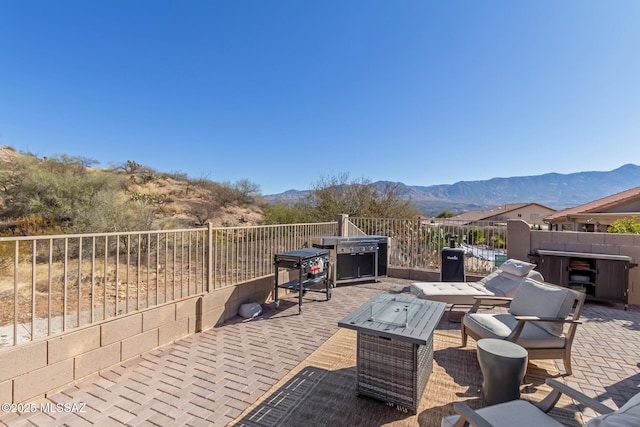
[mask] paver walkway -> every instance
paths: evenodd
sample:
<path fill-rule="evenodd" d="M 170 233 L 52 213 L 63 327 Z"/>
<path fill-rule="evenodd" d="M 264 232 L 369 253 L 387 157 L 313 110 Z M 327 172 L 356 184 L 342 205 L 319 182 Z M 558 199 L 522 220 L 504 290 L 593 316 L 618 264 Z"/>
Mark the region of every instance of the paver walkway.
<path fill-rule="evenodd" d="M 566 383 L 573 387 L 613 408 L 619 408 L 634 395 L 640 392 L 640 307 L 631 307 L 626 312 L 621 305 L 606 305 L 587 302 L 581 317 L 583 324 L 578 327 L 572 352 L 573 375 L 565 377 Z M 584 413 L 587 419 L 597 414 L 588 408 Z M 561 371 L 562 362 L 558 361 Z"/>
<path fill-rule="evenodd" d="M 0 424 L 10 426 L 112 426 L 226 426 L 332 335 L 338 330 L 337 321 L 375 295 L 386 290 L 405 291 L 404 282 L 397 280 L 386 280 L 382 283 L 368 283 L 335 288 L 332 300 L 325 302 L 323 294 L 318 294 L 318 301 L 305 300 L 305 312 L 300 316 L 294 298 L 282 299 L 280 309 L 276 310 L 270 305 L 264 305 L 265 311 L 259 318 L 249 321 L 237 318 L 219 327 L 182 339 L 175 343 L 150 352 L 140 358 L 117 366 L 74 386 L 69 387 L 45 399 L 33 402 L 39 409 L 41 404 L 85 404 L 81 412 L 16 413 L 0 415 Z M 624 312 L 620 307 L 587 304 L 583 312 L 583 321 L 574 344 L 574 375 L 565 378 L 569 384 L 613 407 L 619 406 L 640 390 L 640 309 L 634 308 Z M 443 320 L 441 327 L 459 328 L 459 325 Z"/>

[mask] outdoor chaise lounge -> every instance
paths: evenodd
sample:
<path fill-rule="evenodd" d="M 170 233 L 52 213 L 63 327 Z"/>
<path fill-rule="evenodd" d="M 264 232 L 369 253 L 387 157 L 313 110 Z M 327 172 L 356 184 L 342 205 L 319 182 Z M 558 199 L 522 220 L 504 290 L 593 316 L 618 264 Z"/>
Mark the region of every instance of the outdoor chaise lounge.
<path fill-rule="evenodd" d="M 476 303 L 476 296 L 484 296 L 513 297 L 520 284 L 528 278 L 542 281 L 544 277 L 538 272 L 533 270 L 534 264 L 513 259 L 509 259 L 502 264 L 498 270 L 475 282 L 419 282 L 411 284 L 411 292 L 419 298 L 443 302 L 452 305 L 466 305 L 470 306 Z"/>
<path fill-rule="evenodd" d="M 475 411 L 463 402 L 454 402 L 454 409 L 457 415 L 452 415 L 442 418 L 441 427 L 463 427 L 467 426 L 480 427 L 562 427 L 563 425 L 547 414 L 557 403 L 563 394 L 603 415 L 593 418 L 583 426 L 588 427 L 617 427 L 636 426 L 640 425 L 640 392 L 634 396 L 620 408 L 615 411 L 601 403 L 554 379 L 547 379 L 546 383 L 552 387 L 551 393 L 539 403 L 534 403 L 520 399 L 482 408 Z"/>

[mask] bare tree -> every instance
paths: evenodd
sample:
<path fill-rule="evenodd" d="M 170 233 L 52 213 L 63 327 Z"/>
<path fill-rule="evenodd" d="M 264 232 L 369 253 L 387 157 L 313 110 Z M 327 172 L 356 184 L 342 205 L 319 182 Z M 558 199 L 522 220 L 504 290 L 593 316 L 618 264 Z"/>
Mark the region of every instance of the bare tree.
<path fill-rule="evenodd" d="M 402 198 L 399 184 L 395 183 L 374 184 L 364 177 L 357 180 L 350 180 L 347 172 L 342 175 L 322 178 L 313 188 L 308 199 L 300 204 L 300 208 L 310 210 L 313 220 L 324 221 L 333 220 L 337 214 L 345 213 L 354 216 L 407 218 L 416 216 L 420 212 L 407 200 Z"/>

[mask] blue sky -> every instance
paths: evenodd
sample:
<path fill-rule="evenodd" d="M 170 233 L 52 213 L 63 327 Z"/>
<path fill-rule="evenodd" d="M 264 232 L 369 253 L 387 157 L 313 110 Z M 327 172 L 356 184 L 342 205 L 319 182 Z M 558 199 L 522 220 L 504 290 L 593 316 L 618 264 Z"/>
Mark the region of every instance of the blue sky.
<path fill-rule="evenodd" d="M 233 182 L 243 178 L 260 185 L 263 194 L 310 188 L 324 178 L 348 174 L 353 179 L 401 181 L 409 185 L 429 185 L 503 177 L 615 169 L 623 164 L 640 162 L 640 0 L 432 1 L 325 0 L 321 1 L 115 1 L 46 1 L 0 0 L 0 144 L 42 156 L 64 154 L 95 159 L 102 168 L 132 160 L 163 172 L 184 172 L 191 177 Z"/>

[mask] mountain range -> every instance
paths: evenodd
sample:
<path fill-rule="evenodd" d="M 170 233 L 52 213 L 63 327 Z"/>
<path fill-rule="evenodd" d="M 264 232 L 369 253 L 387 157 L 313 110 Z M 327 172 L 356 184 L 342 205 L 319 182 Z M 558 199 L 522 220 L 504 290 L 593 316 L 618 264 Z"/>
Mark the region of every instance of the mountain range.
<path fill-rule="evenodd" d="M 566 174 L 553 173 L 531 176 L 500 178 L 477 181 L 462 181 L 451 184 L 424 186 L 410 186 L 397 182 L 401 197 L 408 200 L 425 215 L 435 215 L 443 211 L 460 212 L 493 208 L 504 204 L 529 202 L 536 203 L 558 210 L 579 205 L 632 188 L 640 186 L 640 165 L 627 164 L 610 171 L 591 171 Z M 283 193 L 264 196 L 266 203 L 292 203 L 308 195 L 310 190 L 290 190 Z M 382 188 L 388 181 L 378 181 L 373 184 Z"/>

